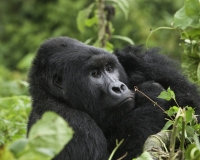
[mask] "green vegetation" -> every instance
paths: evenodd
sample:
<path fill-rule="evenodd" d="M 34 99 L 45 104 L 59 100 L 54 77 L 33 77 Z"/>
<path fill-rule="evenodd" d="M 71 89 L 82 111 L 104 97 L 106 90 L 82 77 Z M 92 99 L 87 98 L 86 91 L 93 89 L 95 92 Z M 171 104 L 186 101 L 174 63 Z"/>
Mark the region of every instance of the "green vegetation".
<path fill-rule="evenodd" d="M 28 94 L 27 72 L 38 47 L 45 39 L 58 36 L 67 36 L 75 38 L 92 45 L 104 48 L 110 51 L 116 48 L 120 48 L 130 44 L 144 44 L 148 47 L 155 46 L 159 46 L 165 50 L 172 58 L 179 60 L 186 75 L 196 84 L 200 84 L 200 2 L 197 0 L 185 0 L 179 1 L 161 0 L 107 0 L 103 1 L 93 0 L 82 1 L 76 0 L 71 1 L 61 0 L 52 0 L 48 1 L 38 0 L 9 0 L 0 2 L 0 106 L 1 110 L 0 115 L 0 160 L 25 160 L 31 157 L 35 160 L 40 159 L 52 159 L 72 137 L 73 131 L 63 119 L 53 113 L 46 113 L 43 118 L 32 128 L 29 139 L 26 139 L 26 126 L 28 117 L 31 107 L 31 100 Z M 167 139 L 168 147 L 161 147 L 162 152 L 159 156 L 172 159 L 180 159 L 184 157 L 189 160 L 197 160 L 200 154 L 200 145 L 198 139 L 200 126 L 196 122 L 194 110 L 189 106 L 182 110 L 178 105 L 165 112 L 171 117 L 164 128 L 165 130 L 172 126 L 171 138 Z M 176 100 L 172 90 L 168 90 L 168 92 L 163 93 L 162 98 Z M 151 152 L 144 152 L 142 156 L 136 160 L 147 160 L 150 154 L 159 153 L 156 151 Z M 50 138 L 40 129 L 40 125 L 48 127 L 45 131 L 54 131 Z M 163 131 L 160 139 L 165 141 L 166 131 L 162 137 Z M 38 142 L 38 137 L 44 139 L 43 143 Z M 54 127 L 62 125 L 62 131 Z M 180 141 L 179 146 L 175 147 L 177 139 Z M 50 142 L 45 137 L 56 140 Z M 62 141 L 58 140 L 62 137 Z M 158 147 L 162 146 L 158 143 Z M 169 151 L 165 149 L 169 147 Z M 47 123 L 52 125 L 48 126 Z M 159 137 L 160 135 L 154 135 Z"/>
<path fill-rule="evenodd" d="M 69 142 L 73 135 L 73 131 L 68 125 L 65 120 L 58 115 L 52 112 L 46 112 L 41 119 L 36 122 L 31 129 L 28 138 L 19 139 L 12 143 L 9 147 L 10 148 L 1 148 L 0 155 L 0 159 L 3 160 L 16 160 L 14 159 L 21 160 L 28 160 L 26 159 L 33 160 L 49 160 L 51 159 L 61 151 L 65 145 L 65 144 Z"/>
<path fill-rule="evenodd" d="M 197 121 L 197 119 L 193 108 L 189 106 L 179 106 L 177 102 L 176 103 L 176 98 L 174 93 L 169 87 L 166 92 L 164 91 L 157 97 L 168 101 L 172 99 L 178 106 L 173 106 L 168 110 L 163 112 L 169 117 L 167 122 L 163 128 L 162 131 L 154 135 L 151 135 L 146 141 L 143 149 L 144 153 L 139 157 L 133 160 L 151 160 L 155 159 L 168 160 L 198 160 L 200 155 L 200 145 L 199 141 L 200 131 L 200 125 Z M 155 107 L 158 107 L 163 110 L 162 107 L 155 103 Z M 172 129 L 169 128 L 172 127 Z"/>

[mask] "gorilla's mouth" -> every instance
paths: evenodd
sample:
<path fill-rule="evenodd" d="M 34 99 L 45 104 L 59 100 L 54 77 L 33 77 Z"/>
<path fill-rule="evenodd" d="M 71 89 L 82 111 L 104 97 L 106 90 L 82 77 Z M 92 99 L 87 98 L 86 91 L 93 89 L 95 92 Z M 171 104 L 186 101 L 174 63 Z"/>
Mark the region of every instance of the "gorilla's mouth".
<path fill-rule="evenodd" d="M 133 97 L 129 97 L 123 100 L 123 101 L 118 104 L 116 108 L 118 108 L 125 104 L 126 103 L 133 101 L 134 101 L 135 98 Z"/>

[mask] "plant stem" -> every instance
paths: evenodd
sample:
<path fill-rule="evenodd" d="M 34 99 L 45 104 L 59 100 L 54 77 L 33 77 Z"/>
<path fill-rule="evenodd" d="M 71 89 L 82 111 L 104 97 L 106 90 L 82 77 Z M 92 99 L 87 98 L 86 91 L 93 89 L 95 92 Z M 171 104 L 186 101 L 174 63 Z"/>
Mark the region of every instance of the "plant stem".
<path fill-rule="evenodd" d="M 147 38 L 146 43 L 146 48 L 149 48 L 147 47 L 149 39 L 153 33 L 161 29 L 165 29 L 172 30 L 176 28 L 170 27 L 158 27 L 160 28 L 156 28 L 155 30 L 152 30 Z"/>
<path fill-rule="evenodd" d="M 176 116 L 172 130 L 171 139 L 170 140 L 170 144 L 169 151 L 170 149 L 169 158 L 171 160 L 173 160 L 174 156 L 175 145 L 176 141 L 176 137 L 178 125 L 179 120 L 181 117 L 180 118 L 180 113 L 182 109 L 180 107 L 179 109 Z"/>
<path fill-rule="evenodd" d="M 106 35 L 105 31 L 106 21 L 106 16 L 104 10 L 105 6 L 104 4 L 104 0 L 99 0 L 97 1 L 98 7 L 98 40 L 100 43 L 100 47 L 103 47 L 101 48 L 105 47 L 106 41 Z"/>
<path fill-rule="evenodd" d="M 116 146 L 112 152 L 108 160 L 112 160 L 112 158 L 114 154 L 121 144 L 123 143 L 124 139 L 123 139 L 118 143 L 117 142 Z"/>

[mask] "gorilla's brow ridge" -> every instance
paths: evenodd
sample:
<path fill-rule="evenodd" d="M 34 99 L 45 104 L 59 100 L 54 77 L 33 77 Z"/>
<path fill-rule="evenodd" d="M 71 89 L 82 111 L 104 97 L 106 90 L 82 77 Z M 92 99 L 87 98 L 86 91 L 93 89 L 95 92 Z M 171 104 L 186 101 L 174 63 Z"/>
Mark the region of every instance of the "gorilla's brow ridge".
<path fill-rule="evenodd" d="M 109 65 L 116 66 L 117 62 L 118 63 L 115 57 L 108 54 L 106 55 L 96 55 L 90 58 L 85 66 L 87 67 L 85 68 L 100 68 L 106 66 L 104 65 Z"/>

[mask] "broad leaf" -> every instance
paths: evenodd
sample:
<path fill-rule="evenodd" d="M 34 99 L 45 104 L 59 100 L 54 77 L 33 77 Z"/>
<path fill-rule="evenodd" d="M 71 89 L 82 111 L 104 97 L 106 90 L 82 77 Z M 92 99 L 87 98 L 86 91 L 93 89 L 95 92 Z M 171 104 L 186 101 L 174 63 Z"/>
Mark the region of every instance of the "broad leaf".
<path fill-rule="evenodd" d="M 170 86 L 167 90 L 169 94 L 170 93 L 172 99 L 176 100 L 175 94 L 174 93 L 170 88 Z"/>
<path fill-rule="evenodd" d="M 200 17 L 199 18 L 200 14 L 200 4 L 199 0 L 185 0 L 185 12 L 187 16 L 193 19 L 196 19 L 198 21 Z"/>
<path fill-rule="evenodd" d="M 185 29 L 188 27 L 198 28 L 200 27 L 199 18 L 200 17 L 196 18 L 191 18 L 191 16 L 189 17 L 187 14 L 191 15 L 193 15 L 191 8 L 189 8 L 185 9 L 186 6 L 183 6 L 182 8 L 175 13 L 174 18 L 174 26 L 180 28 L 184 30 Z M 186 14 L 186 10 L 188 13 Z M 199 17 L 199 12 L 198 15 Z"/>
<path fill-rule="evenodd" d="M 29 140 L 30 140 L 29 144 L 32 150 L 36 150 L 35 151 L 43 154 L 47 154 L 48 156 L 52 157 L 59 153 L 63 148 L 71 139 L 73 134 L 73 130 L 69 127 L 67 123 L 64 119 L 53 112 L 46 112 L 42 117 L 42 119 L 38 120 L 33 126 L 30 131 L 29 136 Z M 47 150 L 48 148 L 48 152 Z"/>
<path fill-rule="evenodd" d="M 189 18 L 186 14 L 185 11 L 185 7 L 183 7 L 175 13 L 174 18 L 174 26 L 180 28 L 184 30 L 185 29 L 193 23 L 193 19 Z"/>
<path fill-rule="evenodd" d="M 185 113 L 186 117 L 185 116 L 186 120 L 186 124 L 192 121 L 193 120 L 194 110 L 194 109 L 190 107 L 186 107 Z"/>
<path fill-rule="evenodd" d="M 185 74 L 187 74 L 189 79 L 193 81 L 194 82 L 198 81 L 197 76 L 199 76 L 199 59 L 197 59 L 198 55 L 197 54 L 194 58 L 189 55 L 185 53 L 182 56 L 182 61 L 183 61 L 181 65 L 185 72 Z"/>
<path fill-rule="evenodd" d="M 87 8 L 80 11 L 78 13 L 77 20 L 76 18 L 78 28 L 81 33 L 85 32 L 84 31 L 84 29 L 87 22 L 87 26 L 88 25 L 90 24 L 90 26 L 92 22 L 93 23 L 93 22 L 94 21 L 90 22 L 87 21 L 89 16 L 92 11 L 92 10 L 95 5 L 95 3 L 92 3 L 92 4 L 87 7 Z"/>
<path fill-rule="evenodd" d="M 172 99 L 170 98 L 172 98 L 170 93 L 167 91 L 162 91 L 158 97 L 158 98 L 167 100 L 168 101 Z"/>
<path fill-rule="evenodd" d="M 169 110 L 165 111 L 169 117 L 170 116 L 174 115 L 178 112 L 179 108 L 176 106 L 172 106 L 174 107 L 170 107 Z"/>
<path fill-rule="evenodd" d="M 24 151 L 26 146 L 28 142 L 28 139 L 20 139 L 16 141 L 11 144 L 9 148 L 10 150 L 16 157 Z"/>

